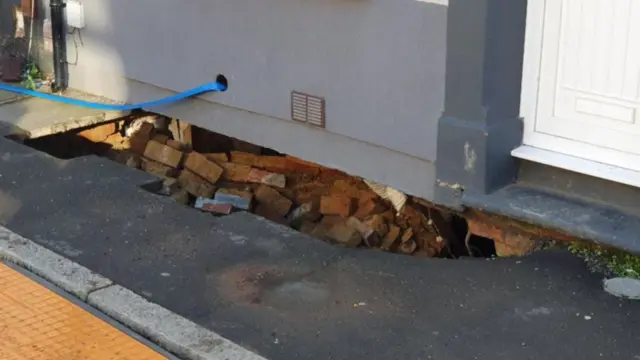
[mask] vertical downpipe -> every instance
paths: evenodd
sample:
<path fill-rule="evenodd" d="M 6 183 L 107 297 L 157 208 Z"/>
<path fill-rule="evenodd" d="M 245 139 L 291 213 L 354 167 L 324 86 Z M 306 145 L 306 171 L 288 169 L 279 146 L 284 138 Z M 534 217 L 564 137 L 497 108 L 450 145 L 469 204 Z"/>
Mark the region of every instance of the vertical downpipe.
<path fill-rule="evenodd" d="M 65 22 L 65 17 L 64 10 L 67 4 L 62 0 L 50 0 L 51 20 L 53 43 L 53 54 L 54 82 L 52 88 L 54 92 L 64 91 L 67 87 L 67 82 L 68 78 L 67 69 L 67 64 Z"/>

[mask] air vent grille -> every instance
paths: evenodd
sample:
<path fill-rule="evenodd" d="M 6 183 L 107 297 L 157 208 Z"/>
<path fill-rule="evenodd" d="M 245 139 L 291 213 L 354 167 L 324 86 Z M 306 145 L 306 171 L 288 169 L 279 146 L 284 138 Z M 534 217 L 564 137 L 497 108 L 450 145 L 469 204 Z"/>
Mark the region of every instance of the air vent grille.
<path fill-rule="evenodd" d="M 324 98 L 319 97 L 294 91 L 291 94 L 291 119 L 297 121 L 307 123 L 315 126 L 325 128 L 325 102 Z"/>

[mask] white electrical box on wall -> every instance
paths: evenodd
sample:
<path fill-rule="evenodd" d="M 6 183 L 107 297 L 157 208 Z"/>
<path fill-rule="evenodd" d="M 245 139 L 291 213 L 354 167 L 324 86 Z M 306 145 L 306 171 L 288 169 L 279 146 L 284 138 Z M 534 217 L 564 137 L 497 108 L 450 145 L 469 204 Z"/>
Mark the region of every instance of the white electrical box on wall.
<path fill-rule="evenodd" d="M 84 16 L 84 8 L 82 3 L 78 1 L 72 0 L 66 0 L 66 17 L 68 26 L 74 28 L 82 29 L 85 27 Z"/>

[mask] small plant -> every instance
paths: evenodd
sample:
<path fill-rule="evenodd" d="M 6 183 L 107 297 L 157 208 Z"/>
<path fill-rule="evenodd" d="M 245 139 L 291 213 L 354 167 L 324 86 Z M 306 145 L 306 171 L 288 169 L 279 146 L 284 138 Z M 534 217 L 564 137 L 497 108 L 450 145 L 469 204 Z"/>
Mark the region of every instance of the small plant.
<path fill-rule="evenodd" d="M 632 254 L 619 250 L 610 248 L 606 248 L 596 244 L 578 243 L 569 244 L 569 251 L 576 255 L 581 257 L 591 266 L 596 270 L 605 273 L 605 275 L 613 277 L 626 277 L 640 279 L 640 256 Z"/>
<path fill-rule="evenodd" d="M 26 88 L 30 90 L 36 90 L 38 86 L 38 82 L 42 81 L 45 77 L 38 67 L 33 61 L 28 61 L 25 65 L 22 74 L 22 85 Z"/>

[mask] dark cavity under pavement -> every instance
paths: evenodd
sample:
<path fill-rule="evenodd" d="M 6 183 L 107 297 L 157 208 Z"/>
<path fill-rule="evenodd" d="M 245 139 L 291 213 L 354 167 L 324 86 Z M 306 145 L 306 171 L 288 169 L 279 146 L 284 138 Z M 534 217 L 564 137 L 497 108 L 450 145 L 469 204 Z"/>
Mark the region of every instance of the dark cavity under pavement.
<path fill-rule="evenodd" d="M 373 251 L 349 250 L 337 248 L 254 216 L 240 213 L 217 219 L 141 189 L 156 181 L 152 176 L 94 156 L 61 160 L 6 139 L 0 139 L 0 224 L 99 273 L 161 305 L 184 316 L 268 358 L 276 360 L 311 359 L 317 360 L 338 359 L 640 359 L 640 303 L 611 297 L 602 290 L 601 276 L 589 272 L 581 260 L 563 252 L 541 252 L 526 258 L 490 260 L 482 259 L 453 260 L 416 258 Z"/>

